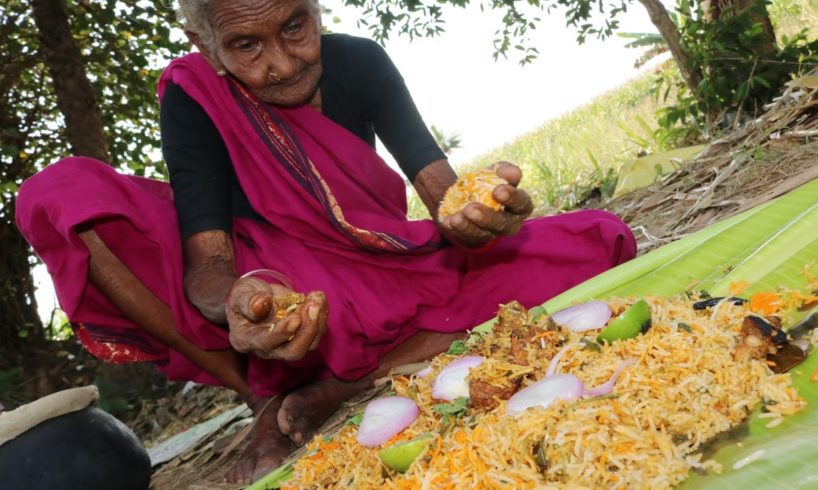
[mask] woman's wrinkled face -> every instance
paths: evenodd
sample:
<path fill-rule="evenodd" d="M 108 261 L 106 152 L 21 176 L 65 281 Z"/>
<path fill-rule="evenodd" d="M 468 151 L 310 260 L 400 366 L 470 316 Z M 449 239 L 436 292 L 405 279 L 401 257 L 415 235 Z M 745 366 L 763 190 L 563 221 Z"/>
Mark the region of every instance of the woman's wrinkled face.
<path fill-rule="evenodd" d="M 221 0 L 216 5 L 211 15 L 211 22 L 216 32 L 215 47 L 210 63 L 221 64 L 225 70 L 241 82 L 263 101 L 282 106 L 291 106 L 310 102 L 316 92 L 321 74 L 320 51 L 321 26 L 319 10 L 314 0 Z"/>

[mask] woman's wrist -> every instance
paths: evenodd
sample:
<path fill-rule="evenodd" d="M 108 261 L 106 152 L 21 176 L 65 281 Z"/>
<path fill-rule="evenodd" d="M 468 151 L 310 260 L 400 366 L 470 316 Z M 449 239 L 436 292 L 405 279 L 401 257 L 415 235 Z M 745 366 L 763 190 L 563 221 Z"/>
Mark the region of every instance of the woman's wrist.
<path fill-rule="evenodd" d="M 187 297 L 206 319 L 220 325 L 227 325 L 226 304 L 225 300 L 237 277 L 234 268 L 223 265 L 209 264 L 186 275 L 184 283 Z"/>
<path fill-rule="evenodd" d="M 230 316 L 229 308 L 240 308 L 242 316 L 251 321 L 260 321 L 268 317 L 275 307 L 276 288 L 281 295 L 281 289 L 292 291 L 293 285 L 289 278 L 282 273 L 271 269 L 255 269 L 242 274 L 232 285 L 225 298 L 225 313 Z"/>

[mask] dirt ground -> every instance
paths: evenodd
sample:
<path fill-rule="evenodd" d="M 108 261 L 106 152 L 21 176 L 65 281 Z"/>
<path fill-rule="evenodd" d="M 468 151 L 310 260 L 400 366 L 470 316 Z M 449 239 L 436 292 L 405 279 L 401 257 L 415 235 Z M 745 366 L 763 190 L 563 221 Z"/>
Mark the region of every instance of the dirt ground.
<path fill-rule="evenodd" d="M 599 206 L 619 214 L 636 233 L 640 254 L 683 237 L 705 227 L 781 195 L 818 176 L 818 88 L 798 87 L 794 83 L 763 117 L 711 144 L 695 159 L 648 187 L 638 190 Z M 158 490 L 190 488 L 198 490 L 241 488 L 237 486 L 219 483 L 224 472 L 236 462 L 247 441 L 243 439 L 241 429 L 235 427 L 217 432 L 180 456 L 156 468 L 151 488 Z M 212 397 L 207 409 L 196 414 L 178 414 L 161 434 L 150 434 L 158 440 L 189 424 L 191 418 L 204 419 L 215 411 L 214 403 L 222 410 L 236 405 L 238 401 L 216 388 L 200 388 L 203 398 Z M 363 404 L 380 392 L 375 389 L 346 404 L 324 426 L 322 432 L 329 433 L 338 428 L 352 414 L 361 410 Z M 146 407 L 143 419 L 151 417 L 151 407 Z"/>

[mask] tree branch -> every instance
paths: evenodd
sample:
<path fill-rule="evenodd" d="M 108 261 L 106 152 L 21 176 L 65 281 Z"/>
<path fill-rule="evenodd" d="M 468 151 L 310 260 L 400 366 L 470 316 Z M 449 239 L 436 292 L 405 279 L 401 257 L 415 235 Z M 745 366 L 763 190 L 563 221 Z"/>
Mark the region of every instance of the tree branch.
<path fill-rule="evenodd" d="M 32 0 L 31 4 L 46 62 L 52 77 L 60 111 L 65 119 L 67 138 L 73 154 L 92 157 L 105 162 L 110 162 L 107 139 L 103 128 L 102 121 L 92 86 L 86 74 L 83 58 L 71 34 L 65 0 Z"/>
<path fill-rule="evenodd" d="M 668 48 L 677 64 L 681 74 L 685 82 L 690 89 L 692 94 L 698 99 L 699 97 L 696 89 L 701 81 L 701 74 L 694 68 L 690 57 L 681 44 L 680 37 L 676 26 L 662 3 L 658 0 L 639 0 L 641 4 L 645 7 L 651 20 L 667 44 Z"/>

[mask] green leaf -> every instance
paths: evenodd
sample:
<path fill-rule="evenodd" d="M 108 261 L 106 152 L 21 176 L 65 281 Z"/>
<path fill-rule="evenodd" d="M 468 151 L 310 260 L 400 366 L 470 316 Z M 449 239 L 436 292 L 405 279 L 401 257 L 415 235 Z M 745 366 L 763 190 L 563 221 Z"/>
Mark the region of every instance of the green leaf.
<path fill-rule="evenodd" d="M 434 412 L 444 416 L 457 417 L 465 415 L 468 411 L 468 407 L 469 399 L 466 397 L 459 397 L 451 402 L 442 404 L 437 404 L 432 407 Z"/>
<path fill-rule="evenodd" d="M 468 347 L 465 341 L 459 340 L 452 342 L 449 349 L 448 348 L 447 354 L 452 355 L 460 355 L 468 351 Z"/>
<path fill-rule="evenodd" d="M 353 425 L 357 427 L 359 427 L 363 418 L 363 412 L 359 412 L 348 419 L 346 423 L 349 425 Z"/>
<path fill-rule="evenodd" d="M 755 82 L 767 88 L 772 88 L 772 86 L 769 81 L 768 81 L 764 78 L 760 76 L 754 76 L 753 79 Z"/>

